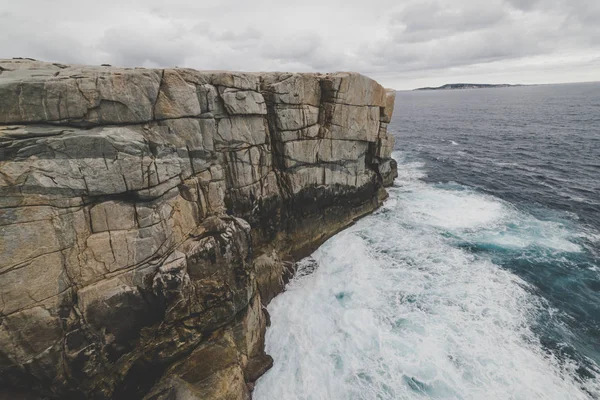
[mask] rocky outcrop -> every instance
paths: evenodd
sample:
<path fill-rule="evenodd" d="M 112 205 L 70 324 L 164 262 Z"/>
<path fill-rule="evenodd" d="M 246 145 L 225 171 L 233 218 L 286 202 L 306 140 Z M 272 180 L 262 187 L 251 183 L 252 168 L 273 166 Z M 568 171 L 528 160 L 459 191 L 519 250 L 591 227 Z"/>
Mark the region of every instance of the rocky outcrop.
<path fill-rule="evenodd" d="M 282 290 L 296 260 L 357 218 L 375 209 L 386 195 L 382 186 L 392 184 L 397 168 L 390 156 L 394 140 L 387 132 L 395 95 L 367 77 L 352 73 L 316 74 L 207 72 L 187 69 L 124 69 L 108 67 L 71 66 L 18 59 L 0 61 L 0 396 L 20 392 L 59 399 L 249 399 L 252 384 L 273 362 L 264 351 L 264 331 L 269 319 L 263 306 Z"/>

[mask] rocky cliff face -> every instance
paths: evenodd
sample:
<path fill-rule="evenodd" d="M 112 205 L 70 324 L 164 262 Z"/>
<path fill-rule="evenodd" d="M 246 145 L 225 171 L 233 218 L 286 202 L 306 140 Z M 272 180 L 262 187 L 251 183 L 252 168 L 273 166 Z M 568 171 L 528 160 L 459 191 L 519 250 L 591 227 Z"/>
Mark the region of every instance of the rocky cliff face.
<path fill-rule="evenodd" d="M 281 291 L 294 266 L 292 262 L 362 215 L 375 209 L 386 195 L 383 186 L 392 184 L 397 168 L 390 155 L 394 140 L 387 133 L 395 95 L 367 77 L 352 73 L 317 74 L 208 72 L 185 69 L 127 69 L 63 65 L 19 59 L 0 61 L 0 395 L 22 391 L 60 399 L 249 399 L 252 383 L 273 363 L 262 347 L 268 317 L 263 306 Z"/>

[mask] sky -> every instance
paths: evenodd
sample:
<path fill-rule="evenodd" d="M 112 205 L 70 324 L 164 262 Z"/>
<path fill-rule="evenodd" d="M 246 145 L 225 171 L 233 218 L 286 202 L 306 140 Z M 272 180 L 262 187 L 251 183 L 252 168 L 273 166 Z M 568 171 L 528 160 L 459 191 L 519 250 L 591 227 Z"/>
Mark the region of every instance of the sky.
<path fill-rule="evenodd" d="M 600 81 L 600 0 L 299 0 L 143 0 L 36 0 L 0 0 L 0 58 L 28 57 L 51 62 L 156 67 L 183 67 L 248 71 L 277 71 L 312 72 L 357 71 L 376 79 L 385 86 L 401 90 L 452 83 L 502 83 L 525 84 Z"/>

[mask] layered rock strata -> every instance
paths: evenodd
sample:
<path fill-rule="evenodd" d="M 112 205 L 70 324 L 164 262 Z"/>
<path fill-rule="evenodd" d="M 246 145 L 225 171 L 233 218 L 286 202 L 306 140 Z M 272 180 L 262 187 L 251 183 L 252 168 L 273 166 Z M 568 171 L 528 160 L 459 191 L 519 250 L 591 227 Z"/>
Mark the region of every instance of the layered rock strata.
<path fill-rule="evenodd" d="M 396 94 L 367 77 L 353 73 L 313 74 L 212 72 L 187 69 L 129 69 L 51 64 L 24 59 L 0 60 L 0 396 L 20 392 L 55 399 L 249 399 L 253 382 L 270 367 L 272 360 L 264 351 L 264 331 L 269 319 L 263 307 L 282 289 L 295 261 L 336 232 L 379 205 L 396 174 L 396 164 L 390 157 L 394 139 L 387 133 Z"/>

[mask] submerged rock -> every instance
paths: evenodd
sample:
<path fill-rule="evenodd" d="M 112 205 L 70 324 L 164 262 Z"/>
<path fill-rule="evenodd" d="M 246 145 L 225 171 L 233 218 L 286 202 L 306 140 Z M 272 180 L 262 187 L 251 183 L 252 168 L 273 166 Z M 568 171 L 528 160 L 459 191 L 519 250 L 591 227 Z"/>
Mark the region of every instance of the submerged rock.
<path fill-rule="evenodd" d="M 378 206 L 398 172 L 390 156 L 394 138 L 387 133 L 395 94 L 367 77 L 351 73 L 317 74 L 207 72 L 184 69 L 157 70 L 63 65 L 22 59 L 0 61 L 0 346 L 0 397 L 15 393 L 60 399 L 232 399 L 249 398 L 253 382 L 272 365 L 272 360 L 264 351 L 264 332 L 269 319 L 263 306 L 282 290 L 291 272 L 290 263 L 311 251 L 330 236 Z"/>

